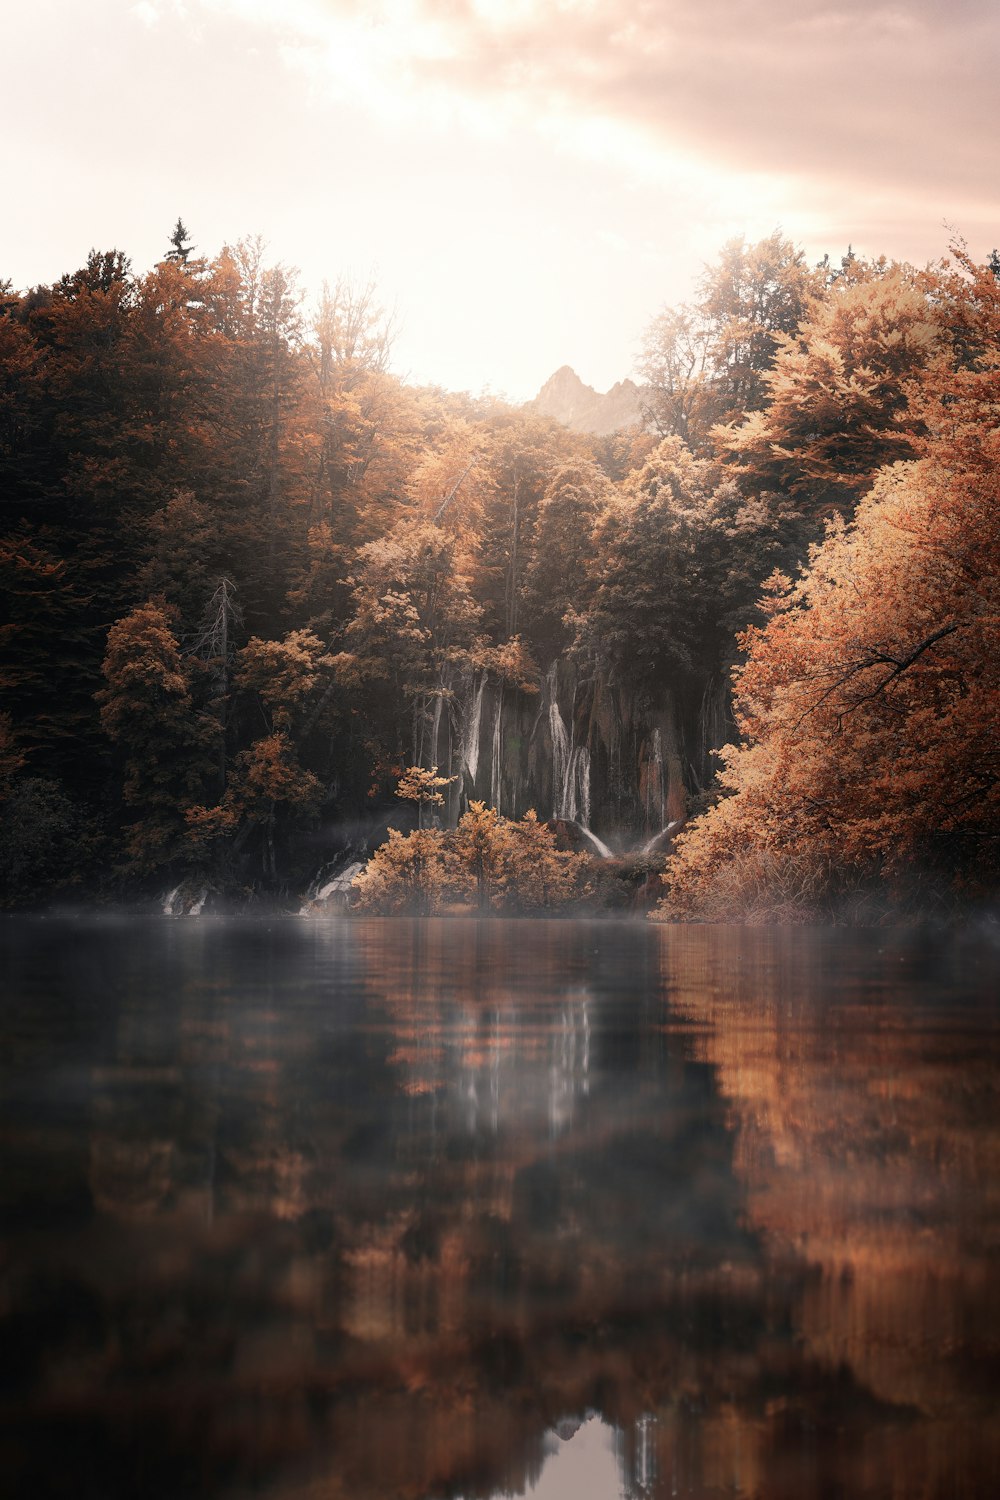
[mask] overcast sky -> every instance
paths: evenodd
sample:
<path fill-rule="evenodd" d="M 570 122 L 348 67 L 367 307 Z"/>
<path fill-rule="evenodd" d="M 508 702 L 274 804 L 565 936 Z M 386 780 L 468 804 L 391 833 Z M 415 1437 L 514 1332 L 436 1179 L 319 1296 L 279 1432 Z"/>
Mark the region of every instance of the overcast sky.
<path fill-rule="evenodd" d="M 631 372 L 642 330 L 662 305 L 688 297 L 701 268 L 733 234 L 757 239 L 779 225 L 816 259 L 847 247 L 923 262 L 945 253 L 951 225 L 979 258 L 1000 242 L 1000 186 L 995 137 L 1000 51 L 1000 6 L 992 0 L 594 0 L 30 0 L 4 11 L 5 74 L 0 113 L 5 148 L 0 273 L 21 288 L 75 269 L 91 246 L 123 248 L 141 271 L 161 256 L 178 213 L 207 254 L 246 234 L 262 233 L 274 259 L 299 267 L 308 290 L 344 272 L 375 277 L 401 319 L 395 366 L 415 379 L 526 398 L 563 362 L 601 390 Z"/>

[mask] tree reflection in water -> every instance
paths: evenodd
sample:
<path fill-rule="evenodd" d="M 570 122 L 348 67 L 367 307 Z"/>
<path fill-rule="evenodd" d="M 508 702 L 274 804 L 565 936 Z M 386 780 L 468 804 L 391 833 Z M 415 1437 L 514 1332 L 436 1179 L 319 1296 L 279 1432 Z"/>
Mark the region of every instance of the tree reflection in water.
<path fill-rule="evenodd" d="M 1000 1221 L 996 955 L 980 944 L 925 946 L 879 934 L 468 921 L 21 923 L 4 929 L 10 997 L 3 1015 L 0 1315 L 5 1361 L 0 1457 L 14 1494 L 268 1495 L 276 1500 L 536 1496 L 972 1496 L 995 1494 L 1000 1465 L 996 1251 Z"/>

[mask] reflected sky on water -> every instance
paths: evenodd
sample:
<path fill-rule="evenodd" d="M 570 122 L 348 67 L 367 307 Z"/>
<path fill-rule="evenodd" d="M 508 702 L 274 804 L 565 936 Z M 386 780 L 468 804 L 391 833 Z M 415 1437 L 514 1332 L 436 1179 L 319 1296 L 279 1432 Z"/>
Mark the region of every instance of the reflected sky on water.
<path fill-rule="evenodd" d="M 5 979 L 0 1026 L 0 1470 L 6 1495 L 268 1496 L 275 1500 L 480 1500 L 505 1494 L 545 1500 L 738 1496 L 992 1497 L 1000 1491 L 1000 947 L 987 935 L 946 939 L 882 932 L 690 928 L 546 922 L 104 919 L 0 923 Z"/>

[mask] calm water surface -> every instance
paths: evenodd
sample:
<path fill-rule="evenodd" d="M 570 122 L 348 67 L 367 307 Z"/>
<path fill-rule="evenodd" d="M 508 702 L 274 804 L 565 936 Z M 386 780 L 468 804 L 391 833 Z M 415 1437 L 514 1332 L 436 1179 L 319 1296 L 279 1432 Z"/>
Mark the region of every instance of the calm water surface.
<path fill-rule="evenodd" d="M 616 1500 L 620 1497 L 996 1497 L 1000 1492 L 1000 956 L 996 939 L 924 940 L 908 935 L 534 922 L 66 919 L 0 923 L 5 982 L 0 1018 L 0 1487 L 4 1496 L 161 1497 L 262 1495 L 278 1500 L 413 1500 L 530 1495 L 542 1500 Z"/>

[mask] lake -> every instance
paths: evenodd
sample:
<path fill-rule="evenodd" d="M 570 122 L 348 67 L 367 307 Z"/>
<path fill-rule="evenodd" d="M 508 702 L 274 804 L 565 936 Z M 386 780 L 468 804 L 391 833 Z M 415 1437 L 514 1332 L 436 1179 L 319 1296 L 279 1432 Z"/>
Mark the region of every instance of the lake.
<path fill-rule="evenodd" d="M 431 1500 L 509 1495 L 549 1500 L 616 1500 L 620 1497 L 995 1497 L 1000 1482 L 1000 937 L 802 929 L 668 928 L 636 923 L 105 918 L 17 919 L 0 922 L 5 982 L 0 1024 L 0 1489 L 6 1497 L 268 1496 L 276 1500 Z"/>

